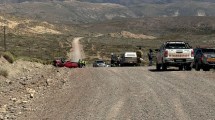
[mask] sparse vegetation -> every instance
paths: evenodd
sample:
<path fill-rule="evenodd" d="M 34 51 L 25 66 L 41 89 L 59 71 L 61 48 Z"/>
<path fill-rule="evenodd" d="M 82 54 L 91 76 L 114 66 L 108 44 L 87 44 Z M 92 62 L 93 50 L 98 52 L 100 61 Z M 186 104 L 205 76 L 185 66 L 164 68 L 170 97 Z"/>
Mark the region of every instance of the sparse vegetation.
<path fill-rule="evenodd" d="M 9 51 L 7 54 L 5 53 L 4 57 L 10 60 L 9 62 L 13 63 L 14 59 L 15 58 L 11 56 L 11 54 L 19 58 L 31 58 L 31 60 L 29 59 L 27 60 L 40 62 L 44 63 L 48 63 L 43 61 L 49 61 L 55 59 L 53 58 L 59 56 L 63 56 L 65 57 L 67 52 L 71 47 L 70 43 L 66 39 L 70 36 L 62 35 L 50 35 L 46 34 L 42 35 L 23 36 L 25 35 L 19 36 L 21 35 L 17 35 L 11 34 L 13 35 L 8 36 L 7 46 L 7 50 Z M 0 41 L 2 41 L 2 37 L 1 36 Z M 0 45 L 0 46 L 4 46 L 0 43 Z M 10 55 L 9 52 L 11 53 Z"/>
<path fill-rule="evenodd" d="M 0 69 L 0 76 L 8 77 L 8 71 L 1 68 Z"/>
<path fill-rule="evenodd" d="M 107 60 L 110 60 L 110 54 L 113 53 L 119 54 L 126 51 L 134 51 L 138 50 L 138 46 L 141 46 L 144 54 L 144 60 L 146 64 L 148 60 L 147 55 L 148 49 L 158 49 L 163 42 L 168 41 L 183 41 L 188 42 L 191 46 L 195 48 L 197 46 L 202 45 L 215 46 L 215 31 L 214 33 L 215 28 L 211 27 L 215 24 L 210 20 L 213 20 L 213 17 L 174 17 L 166 18 L 155 18 L 133 19 L 117 20 L 105 22 L 100 24 L 96 24 L 90 25 L 86 30 L 103 33 L 103 36 L 97 37 L 89 37 L 82 40 L 86 54 L 91 57 L 86 58 L 90 61 L 93 61 L 99 58 Z M 122 36 L 120 37 L 111 37 L 110 33 L 118 33 L 122 31 L 127 31 L 138 34 L 142 34 L 155 36 L 157 38 L 152 40 L 148 39 L 142 39 L 126 38 Z"/>
<path fill-rule="evenodd" d="M 101 58 L 108 61 L 110 58 L 110 53 L 114 53 L 119 54 L 126 51 L 135 51 L 141 46 L 144 53 L 144 61 L 147 61 L 147 53 L 149 48 L 156 49 L 165 41 L 173 40 L 177 40 L 184 41 L 190 43 L 194 47 L 201 44 L 215 45 L 214 37 L 215 39 L 214 17 L 151 17 L 146 18 L 136 19 L 118 19 L 104 22 L 100 23 L 86 24 L 73 25 L 69 24 L 67 25 L 68 31 L 65 33 L 56 35 L 50 34 L 16 34 L 21 32 L 21 29 L 16 28 L 16 33 L 11 30 L 7 32 L 7 45 L 7 50 L 13 55 L 17 58 L 24 58 L 30 61 L 39 62 L 45 64 L 51 63 L 51 61 L 56 57 L 66 57 L 67 52 L 72 48 L 71 42 L 72 38 L 77 36 L 85 37 L 82 41 L 87 58 L 87 61 L 93 61 L 96 59 Z M 116 37 L 112 37 L 109 33 L 120 33 L 124 31 L 130 32 L 135 35 L 141 34 L 156 37 L 156 39 L 147 39 L 140 38 L 138 39 L 126 37 L 120 35 Z M 4 34 L 0 33 L 0 51 L 3 51 L 3 35 Z M 31 22 L 33 27 L 40 22 Z M 104 35 L 95 37 L 98 33 Z"/>
<path fill-rule="evenodd" d="M 14 55 L 13 55 L 9 52 L 3 52 L 2 55 L 9 63 L 13 63 L 15 60 Z"/>

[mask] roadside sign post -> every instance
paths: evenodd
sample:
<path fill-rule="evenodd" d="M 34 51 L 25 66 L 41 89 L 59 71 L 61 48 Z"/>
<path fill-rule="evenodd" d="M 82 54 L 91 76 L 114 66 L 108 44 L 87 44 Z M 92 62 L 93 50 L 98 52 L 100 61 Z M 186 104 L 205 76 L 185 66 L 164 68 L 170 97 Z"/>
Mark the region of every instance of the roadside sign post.
<path fill-rule="evenodd" d="M 4 36 L 4 51 L 7 51 L 6 40 L 6 26 L 3 26 Z"/>

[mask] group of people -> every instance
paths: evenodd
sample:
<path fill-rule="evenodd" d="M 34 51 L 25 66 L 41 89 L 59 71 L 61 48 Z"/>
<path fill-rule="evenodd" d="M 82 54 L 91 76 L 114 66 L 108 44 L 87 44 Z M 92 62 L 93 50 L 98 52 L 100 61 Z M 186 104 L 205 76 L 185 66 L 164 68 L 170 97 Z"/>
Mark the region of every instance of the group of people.
<path fill-rule="evenodd" d="M 149 64 L 147 65 L 152 66 L 153 62 L 153 58 L 154 54 L 153 56 L 153 50 L 151 49 L 150 48 L 148 53 L 147 53 Z M 142 59 L 143 57 L 143 53 L 141 49 L 141 46 L 138 51 L 137 49 L 137 51 L 138 63 L 142 63 L 140 62 L 144 59 Z"/>
<path fill-rule="evenodd" d="M 118 55 L 114 55 L 116 54 L 111 53 L 111 66 L 119 66 L 120 64 L 120 56 Z"/>
<path fill-rule="evenodd" d="M 81 68 L 85 67 L 86 65 L 86 61 L 85 61 L 81 59 L 79 59 L 78 63 L 78 67 Z"/>

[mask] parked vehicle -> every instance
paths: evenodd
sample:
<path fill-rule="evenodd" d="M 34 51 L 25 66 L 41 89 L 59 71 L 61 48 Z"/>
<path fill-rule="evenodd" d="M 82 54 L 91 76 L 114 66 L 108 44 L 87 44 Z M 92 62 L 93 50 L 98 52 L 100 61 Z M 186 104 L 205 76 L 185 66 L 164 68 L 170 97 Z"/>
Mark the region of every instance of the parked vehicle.
<path fill-rule="evenodd" d="M 57 58 L 53 61 L 53 65 L 57 67 L 64 67 L 65 58 Z"/>
<path fill-rule="evenodd" d="M 193 50 L 195 51 L 194 55 L 194 60 L 193 67 L 194 67 L 196 71 L 200 71 L 198 70 L 203 69 L 204 71 L 208 71 L 212 68 L 215 68 L 215 48 L 197 48 Z"/>
<path fill-rule="evenodd" d="M 137 56 L 136 52 L 125 52 L 125 53 L 121 55 L 120 60 L 120 66 L 126 66 L 128 65 L 131 66 L 129 65 L 133 66 L 137 66 L 138 65 Z"/>
<path fill-rule="evenodd" d="M 94 60 L 93 67 L 108 67 L 108 65 L 102 60 L 96 60 L 95 62 Z"/>
<path fill-rule="evenodd" d="M 66 61 L 64 64 L 64 67 L 71 68 L 78 68 L 79 67 L 77 62 Z"/>
<path fill-rule="evenodd" d="M 76 62 L 66 61 L 65 58 L 60 58 L 56 59 L 53 61 L 53 65 L 57 67 L 61 67 L 74 68 L 78 68 L 78 63 Z"/>
<path fill-rule="evenodd" d="M 168 70 L 166 69 L 170 66 L 178 67 L 180 71 L 181 70 L 185 69 L 186 70 L 191 70 L 192 68 L 192 66 L 191 66 L 194 60 L 194 52 L 190 45 L 187 43 L 180 41 L 170 41 L 163 43 L 160 48 L 160 49 L 155 50 L 157 51 L 156 60 L 156 69 L 159 70 L 162 68 L 162 70 Z"/>

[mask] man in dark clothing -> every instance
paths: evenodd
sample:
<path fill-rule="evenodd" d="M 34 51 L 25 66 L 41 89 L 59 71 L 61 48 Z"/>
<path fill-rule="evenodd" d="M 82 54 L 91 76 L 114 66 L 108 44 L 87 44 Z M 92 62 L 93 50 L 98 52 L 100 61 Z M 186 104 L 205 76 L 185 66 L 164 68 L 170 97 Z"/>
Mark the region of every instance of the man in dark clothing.
<path fill-rule="evenodd" d="M 115 56 L 112 52 L 111 55 L 111 66 L 115 66 Z"/>
<path fill-rule="evenodd" d="M 79 68 L 82 68 L 82 61 L 83 60 L 79 59 L 78 64 Z"/>
<path fill-rule="evenodd" d="M 149 66 L 152 66 L 153 54 L 153 53 L 152 49 L 149 49 L 148 57 L 149 61 Z"/>

